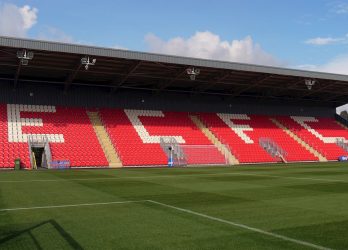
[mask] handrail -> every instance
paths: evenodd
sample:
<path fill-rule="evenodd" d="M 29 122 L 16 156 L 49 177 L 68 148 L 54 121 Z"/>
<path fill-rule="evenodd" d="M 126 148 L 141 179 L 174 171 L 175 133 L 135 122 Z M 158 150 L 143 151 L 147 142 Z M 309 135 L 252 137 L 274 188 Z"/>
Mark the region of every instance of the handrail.
<path fill-rule="evenodd" d="M 274 141 L 270 138 L 266 137 L 262 137 L 260 138 L 259 139 L 259 145 L 265 150 L 273 157 L 276 157 L 281 159 L 283 158 L 285 159 L 287 155 L 287 152 L 282 148 Z"/>

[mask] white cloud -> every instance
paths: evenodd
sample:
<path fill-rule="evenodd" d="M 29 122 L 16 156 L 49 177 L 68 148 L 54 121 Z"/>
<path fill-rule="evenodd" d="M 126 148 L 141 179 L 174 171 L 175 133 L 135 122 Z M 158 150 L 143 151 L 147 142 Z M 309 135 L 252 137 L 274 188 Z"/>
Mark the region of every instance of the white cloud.
<path fill-rule="evenodd" d="M 29 30 L 37 23 L 38 17 L 38 9 L 30 6 L 26 5 L 19 7 L 13 4 L 0 4 L 0 35 L 10 36 L 17 37 L 26 37 Z M 35 38 L 46 40 L 71 43 L 74 42 L 73 38 L 62 31 L 54 27 L 46 26 Z"/>
<path fill-rule="evenodd" d="M 338 14 L 348 14 L 348 3 L 341 3 L 337 4 L 334 8 L 334 12 Z"/>
<path fill-rule="evenodd" d="M 0 6 L 0 35 L 19 37 L 26 37 L 29 29 L 35 25 L 37 21 L 37 17 L 38 9 L 31 7 L 28 5 L 22 6 L 24 7 L 19 7 L 13 4 L 4 4 Z"/>
<path fill-rule="evenodd" d="M 299 65 L 295 66 L 295 68 L 300 69 L 306 70 L 310 70 L 315 71 L 317 69 L 317 65 L 311 64 L 302 64 L 304 65 Z"/>
<path fill-rule="evenodd" d="M 324 64 L 320 65 L 310 65 L 312 64 L 306 65 L 301 65 L 295 67 L 297 68 L 307 70 L 317 71 L 331 73 L 341 74 L 348 75 L 348 54 L 344 55 L 341 55 L 336 57 Z"/>
<path fill-rule="evenodd" d="M 318 70 L 321 71 L 333 73 L 343 74 L 348 75 L 348 55 L 342 55 L 333 59 L 327 63 L 323 65 L 318 66 Z"/>
<path fill-rule="evenodd" d="M 22 17 L 23 23 L 24 30 L 25 29 L 30 29 L 37 21 L 37 17 L 38 9 L 34 8 L 29 7 L 31 6 L 26 5 L 21 8 L 19 8 L 19 11 Z"/>
<path fill-rule="evenodd" d="M 165 41 L 153 34 L 149 34 L 144 38 L 151 52 L 161 53 L 175 55 L 208 59 L 213 59 L 217 60 L 238 62 L 267 65 L 282 65 L 282 63 L 273 56 L 263 50 L 259 44 L 255 43 L 252 38 L 248 36 L 241 40 L 232 40 L 231 42 L 222 40 L 219 36 L 209 31 L 197 32 L 192 36 L 186 39 L 181 37 L 176 37 L 169 40 Z"/>
<path fill-rule="evenodd" d="M 346 41 L 347 40 L 347 36 L 344 38 L 340 38 L 324 37 L 320 37 L 309 39 L 305 41 L 306 44 L 317 45 L 324 45 L 335 44 Z"/>
<path fill-rule="evenodd" d="M 65 33 L 59 29 L 54 27 L 48 26 L 46 26 L 42 32 L 40 32 L 37 38 L 43 40 L 53 41 L 60 42 L 70 43 L 74 43 L 74 41 L 73 37 Z"/>
<path fill-rule="evenodd" d="M 123 50 L 128 50 L 128 48 L 118 45 L 115 45 L 110 48 L 116 49 Z"/>
<path fill-rule="evenodd" d="M 309 39 L 304 42 L 307 44 L 320 46 L 324 45 L 341 44 L 347 44 L 348 42 L 348 34 L 345 35 L 340 37 L 318 37 Z"/>

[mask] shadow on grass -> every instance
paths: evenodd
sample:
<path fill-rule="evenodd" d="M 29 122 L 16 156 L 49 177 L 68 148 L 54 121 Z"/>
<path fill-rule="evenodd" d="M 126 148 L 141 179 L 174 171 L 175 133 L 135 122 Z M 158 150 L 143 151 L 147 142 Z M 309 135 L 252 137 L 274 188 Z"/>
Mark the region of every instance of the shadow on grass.
<path fill-rule="evenodd" d="M 51 227 L 55 231 L 52 233 L 58 233 L 58 237 L 44 240 L 46 245 L 50 240 L 59 241 L 63 241 L 65 246 L 67 246 L 73 249 L 83 249 L 81 245 L 67 232 L 54 220 L 48 220 L 20 231 L 14 232 L 10 235 L 4 238 L 0 239 L 0 248 L 4 247 L 9 244 L 10 245 L 14 244 L 15 247 L 17 242 L 23 241 L 20 239 L 24 237 L 28 240 L 30 239 L 33 245 L 31 246 L 37 249 L 46 249 L 42 244 L 42 238 L 35 235 L 38 229 L 42 237 L 53 232 L 46 232 L 48 231 L 46 227 Z M 25 244 L 29 247 L 27 244 L 28 242 Z"/>

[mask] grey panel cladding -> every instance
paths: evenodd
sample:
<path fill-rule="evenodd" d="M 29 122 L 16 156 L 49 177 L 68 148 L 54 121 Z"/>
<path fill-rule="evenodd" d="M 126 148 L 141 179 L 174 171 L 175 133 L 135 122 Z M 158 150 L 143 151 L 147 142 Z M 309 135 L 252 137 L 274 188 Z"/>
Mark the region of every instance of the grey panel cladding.
<path fill-rule="evenodd" d="M 104 88 L 75 86 L 71 86 L 68 93 L 64 94 L 62 85 L 53 85 L 51 86 L 35 84 L 31 84 L 19 85 L 18 89 L 13 91 L 13 82 L 0 82 L 0 103 L 7 103 L 26 104 L 49 105 L 71 106 L 93 108 L 111 107 L 114 108 L 148 109 L 172 111 L 195 112 L 215 112 L 238 113 L 276 115 L 274 114 L 287 115 L 319 116 L 334 117 L 335 113 L 335 107 L 318 106 L 286 101 L 253 99 L 238 99 L 224 98 L 219 96 L 197 95 L 164 92 L 157 94 L 151 92 L 130 90 L 121 90 L 111 94 L 109 90 Z"/>

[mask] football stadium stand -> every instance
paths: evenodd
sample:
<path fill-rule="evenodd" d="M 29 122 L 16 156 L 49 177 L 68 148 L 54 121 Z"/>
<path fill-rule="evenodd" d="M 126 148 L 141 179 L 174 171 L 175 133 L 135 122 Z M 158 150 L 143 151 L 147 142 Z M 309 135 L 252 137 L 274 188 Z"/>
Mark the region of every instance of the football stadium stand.
<path fill-rule="evenodd" d="M 348 131 L 338 124 L 334 119 L 330 118 L 303 117 L 297 116 L 281 116 L 276 118 L 282 123 L 305 141 L 312 147 L 320 152 L 329 160 L 337 160 L 339 156 L 345 155 L 348 153 L 337 144 L 337 140 L 342 139 L 345 141 L 348 139 Z"/>
<path fill-rule="evenodd" d="M 226 162 L 225 158 L 222 154 L 195 125 L 187 113 L 173 112 L 166 112 L 150 110 L 117 110 L 107 109 L 100 112 L 103 121 L 114 145 L 117 149 L 122 160 L 123 165 L 164 165 L 168 162 L 168 158 L 160 145 L 160 138 L 174 138 L 178 144 L 201 146 L 212 146 L 210 147 L 204 147 L 204 151 L 196 147 L 187 147 L 183 149 L 188 164 L 223 164 Z"/>
<path fill-rule="evenodd" d="M 295 116 L 274 116 L 241 114 L 170 112 L 155 110 L 111 109 L 94 110 L 95 115 L 100 117 L 101 126 L 105 128 L 106 134 L 123 166 L 143 166 L 166 165 L 168 161 L 168 155 L 160 140 L 174 140 L 185 156 L 185 164 L 193 165 L 198 164 L 227 164 L 226 154 L 216 146 L 192 119 L 191 115 L 196 116 L 215 136 L 222 145 L 226 145 L 231 154 L 241 163 L 259 163 L 284 161 L 288 162 L 305 161 L 316 161 L 320 159 L 302 143 L 292 137 L 276 124 L 281 124 L 299 137 L 310 147 L 320 152 L 329 160 L 336 160 L 347 152 L 338 142 L 346 142 L 348 138 L 348 130 L 332 118 L 305 117 Z M 33 164 L 31 156 L 32 152 L 28 143 L 29 138 L 43 136 L 47 138 L 51 153 L 52 161 L 69 161 L 71 167 L 104 167 L 111 166 L 98 134 L 93 128 L 87 109 L 55 106 L 14 104 L 0 105 L 0 134 L 1 142 L 0 167 L 5 168 L 13 168 L 15 159 L 19 158 L 23 168 L 31 168 Z M 274 155 L 271 149 L 278 150 Z M 267 138 L 267 145 L 262 143 Z M 272 145 L 278 146 L 272 149 Z"/>
<path fill-rule="evenodd" d="M 272 156 L 260 146 L 259 142 L 261 138 L 270 138 L 282 148 L 287 154 L 285 157 L 287 161 L 314 161 L 318 160 L 314 155 L 309 152 L 281 129 L 276 126 L 271 120 L 271 117 L 255 115 L 237 114 L 201 114 L 200 117 L 216 135 L 228 144 L 238 156 L 238 160 L 243 163 L 262 162 L 274 162 L 278 160 Z"/>
<path fill-rule="evenodd" d="M 6 167 L 13 166 L 15 158 L 21 158 L 23 168 L 30 168 L 30 155 L 28 145 L 28 136 L 47 136 L 49 143 L 52 156 L 52 160 L 69 160 L 71 166 L 91 166 L 96 167 L 109 165 L 104 154 L 85 110 L 81 108 L 68 108 L 51 106 L 35 105 L 10 104 L 6 105 L 0 105 L 1 121 L 1 144 L 3 155 L 2 167 Z"/>
<path fill-rule="evenodd" d="M 343 158 L 348 159 L 348 121 L 336 115 L 336 107 L 347 103 L 348 76 L 344 75 L 200 59 L 87 46 L 7 37 L 0 37 L 0 169 L 66 168 L 105 167 L 139 167 L 177 165 L 223 165 L 290 162 L 336 161 Z"/>

